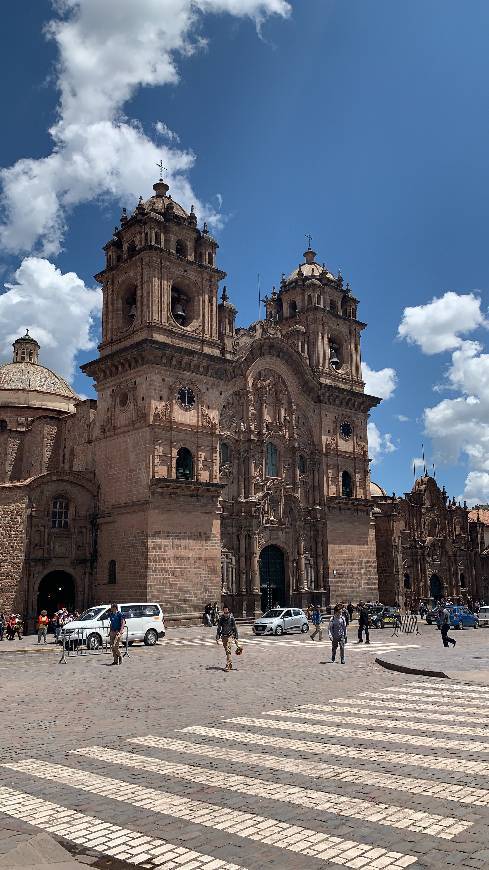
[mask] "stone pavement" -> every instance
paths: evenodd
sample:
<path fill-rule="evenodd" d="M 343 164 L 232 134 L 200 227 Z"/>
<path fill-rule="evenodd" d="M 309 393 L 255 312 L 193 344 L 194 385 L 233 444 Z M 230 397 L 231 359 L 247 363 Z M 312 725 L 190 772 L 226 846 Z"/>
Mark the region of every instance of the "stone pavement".
<path fill-rule="evenodd" d="M 402 650 L 392 648 L 384 650 L 377 656 L 377 662 L 384 667 L 413 675 L 434 676 L 486 686 L 489 686 L 489 630 L 485 628 L 478 629 L 452 630 L 449 635 L 458 642 L 455 648 L 450 645 L 447 649 L 443 646 L 440 633 L 435 626 L 421 625 L 421 634 L 423 641 L 410 649 Z"/>
<path fill-rule="evenodd" d="M 58 654 L 20 655 L 1 651 L 0 666 L 0 856 L 37 833 L 53 837 L 80 862 L 93 861 L 93 867 L 130 867 L 194 870 L 271 867 L 293 870 L 345 867 L 368 870 L 447 867 L 482 868 L 489 867 L 489 736 L 488 689 L 454 681 L 417 678 L 379 668 L 374 659 L 395 648 L 405 657 L 435 648 L 439 632 L 424 626 L 419 638 L 391 638 L 391 632 L 372 632 L 372 646 L 347 644 L 347 664 L 330 663 L 330 645 L 301 637 L 258 639 L 243 631 L 244 655 L 235 661 L 236 671 L 225 674 L 222 647 L 215 644 L 212 631 L 201 628 L 169 632 L 167 641 L 154 648 L 133 647 L 121 667 L 111 667 L 105 654 L 74 656 L 60 666 Z M 474 633 L 462 632 L 461 646 L 470 645 Z"/>

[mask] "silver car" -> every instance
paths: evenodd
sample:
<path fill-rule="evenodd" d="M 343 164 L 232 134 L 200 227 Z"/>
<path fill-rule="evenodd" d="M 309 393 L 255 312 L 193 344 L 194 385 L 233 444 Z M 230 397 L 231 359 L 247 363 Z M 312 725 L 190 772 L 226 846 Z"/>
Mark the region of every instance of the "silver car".
<path fill-rule="evenodd" d="M 256 620 L 253 626 L 253 633 L 258 636 L 267 634 L 280 635 L 287 633 L 305 633 L 309 631 L 309 624 L 306 616 L 303 610 L 296 608 L 275 608 L 268 611 L 261 617 Z"/>

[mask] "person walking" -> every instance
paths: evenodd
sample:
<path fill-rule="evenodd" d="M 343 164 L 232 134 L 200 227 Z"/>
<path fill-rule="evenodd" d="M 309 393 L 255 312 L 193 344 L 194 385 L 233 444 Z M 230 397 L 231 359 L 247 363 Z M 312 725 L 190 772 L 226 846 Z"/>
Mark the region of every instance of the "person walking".
<path fill-rule="evenodd" d="M 347 607 L 350 623 L 352 620 L 353 616 L 354 608 L 351 601 L 349 601 Z"/>
<path fill-rule="evenodd" d="M 369 635 L 369 615 L 368 610 L 365 606 L 363 602 L 359 602 L 358 608 L 359 612 L 358 631 L 358 639 L 357 643 L 363 643 L 363 632 L 365 632 L 365 642 L 367 645 L 370 644 Z"/>
<path fill-rule="evenodd" d="M 319 634 L 319 641 L 323 640 L 322 639 L 322 627 L 321 614 L 320 610 L 319 605 L 314 605 L 312 613 L 312 622 L 314 626 L 314 630 L 310 637 L 313 642 L 317 634 Z"/>
<path fill-rule="evenodd" d="M 42 610 L 38 618 L 38 622 L 37 626 L 38 632 L 38 644 L 40 644 L 43 638 L 45 645 L 47 641 L 47 636 L 49 620 L 46 610 Z"/>
<path fill-rule="evenodd" d="M 345 664 L 345 645 L 347 641 L 347 626 L 345 618 L 342 613 L 342 609 L 339 604 L 334 607 L 333 615 L 330 621 L 328 631 L 329 637 L 332 643 L 332 662 L 335 662 L 337 649 L 340 648 L 340 658 L 341 664 Z"/>
<path fill-rule="evenodd" d="M 238 632 L 234 616 L 230 612 L 228 606 L 224 606 L 220 617 L 217 624 L 216 641 L 218 645 L 221 640 L 226 656 L 226 671 L 232 671 L 232 641 L 236 642 L 237 652 L 241 649 L 238 644 Z"/>
<path fill-rule="evenodd" d="M 4 612 L 0 613 L 0 641 L 3 641 L 6 624 L 6 620 L 4 614 L 2 613 Z"/>
<path fill-rule="evenodd" d="M 109 640 L 110 646 L 113 656 L 113 660 L 112 665 L 122 665 L 122 658 L 119 647 L 123 630 L 125 626 L 125 620 L 116 603 L 112 603 L 109 614 L 110 626 Z"/>
<path fill-rule="evenodd" d="M 448 633 L 451 628 L 448 611 L 444 617 L 443 622 L 441 626 L 441 634 L 443 645 L 447 648 L 451 644 L 452 646 L 456 646 L 456 640 L 448 636 Z"/>

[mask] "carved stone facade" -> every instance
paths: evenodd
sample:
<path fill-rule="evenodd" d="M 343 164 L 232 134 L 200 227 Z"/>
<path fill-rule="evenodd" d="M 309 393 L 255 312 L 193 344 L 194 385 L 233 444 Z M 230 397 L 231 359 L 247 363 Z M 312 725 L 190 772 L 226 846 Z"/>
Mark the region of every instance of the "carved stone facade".
<path fill-rule="evenodd" d="M 489 554 L 486 550 L 483 521 L 469 511 L 466 504 L 462 506 L 449 499 L 444 487 L 441 491 L 433 477 L 425 476 L 416 481 L 412 491 L 401 498 L 389 498 L 381 491 L 375 493 L 375 511 L 379 592 L 381 600 L 390 604 L 399 603 L 409 608 L 422 600 L 434 601 L 449 597 L 453 599 L 489 601 Z"/>
<path fill-rule="evenodd" d="M 365 394 L 361 376 L 360 337 L 365 324 L 357 320 L 357 301 L 340 275 L 334 276 L 308 248 L 300 265 L 265 300 L 266 318 L 243 330 L 235 327 L 236 312 L 225 287 L 218 302 L 218 283 L 226 276 L 216 265 L 217 242 L 168 193 L 168 186 L 160 179 L 150 200 L 140 201 L 132 215 L 122 212 L 120 224 L 105 247 L 106 265 L 97 276 L 103 291 L 102 336 L 98 358 L 82 367 L 94 379 L 98 402 L 82 402 L 45 376 L 29 335 L 14 353 L 14 362 L 0 369 L 0 403 L 4 405 L 5 431 L 0 431 L 0 497 L 8 523 L 13 523 L 11 571 L 0 578 L 4 607 L 22 606 L 32 620 L 39 602 L 39 585 L 48 572 L 66 571 L 73 579 L 75 606 L 115 598 L 161 600 L 168 620 L 197 620 L 206 601 L 227 600 L 238 616 L 252 616 L 271 603 L 324 604 L 341 599 L 378 598 L 375 529 L 370 492 L 367 423 L 369 412 L 380 400 Z M 55 528 L 58 515 L 66 504 L 67 528 Z M 20 367 L 32 366 L 28 384 L 20 384 Z M 36 404 L 31 397 L 33 381 L 42 399 Z"/>

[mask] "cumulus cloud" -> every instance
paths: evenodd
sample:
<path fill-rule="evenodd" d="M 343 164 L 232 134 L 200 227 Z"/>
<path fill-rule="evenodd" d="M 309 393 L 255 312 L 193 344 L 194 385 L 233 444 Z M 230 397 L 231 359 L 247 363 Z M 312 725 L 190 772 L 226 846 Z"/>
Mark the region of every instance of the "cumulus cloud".
<path fill-rule="evenodd" d="M 381 370 L 372 370 L 368 364 L 364 362 L 362 364 L 362 376 L 365 383 L 365 390 L 367 394 L 375 396 L 385 400 L 389 399 L 393 395 L 397 385 L 397 372 L 392 368 L 385 368 Z"/>
<path fill-rule="evenodd" d="M 424 416 L 426 432 L 432 439 L 437 459 L 452 464 L 457 463 L 462 456 L 469 465 L 469 473 L 466 481 L 464 497 L 471 503 L 485 499 L 485 474 L 489 473 L 489 354 L 484 352 L 480 343 L 466 340 L 452 355 L 452 361 L 446 375 L 446 386 L 457 391 L 458 395 L 454 398 L 447 398 L 430 408 L 425 409 Z M 477 495 L 477 486 L 482 487 Z"/>
<path fill-rule="evenodd" d="M 482 326 L 487 328 L 488 323 L 481 309 L 481 299 L 474 293 L 460 294 L 449 290 L 440 298 L 434 298 L 427 304 L 405 308 L 398 330 L 398 336 L 413 344 L 417 344 L 425 354 L 434 354 L 455 349 L 463 344 L 462 336 Z"/>
<path fill-rule="evenodd" d="M 375 423 L 371 421 L 367 423 L 367 429 L 369 452 L 369 456 L 373 464 L 378 463 L 383 455 L 394 452 L 397 448 L 393 443 L 391 434 L 389 433 L 382 434 Z"/>
<path fill-rule="evenodd" d="M 94 324 L 101 311 L 101 291 L 97 288 L 88 288 L 74 272 L 63 273 L 45 258 L 28 257 L 21 263 L 10 283 L 5 284 L 6 291 L 0 297 L 0 355 L 3 361 L 10 360 L 12 355 L 12 342 L 28 329 L 30 333 L 41 345 L 41 362 L 70 381 L 74 376 L 76 355 L 79 350 L 90 350 L 96 346 Z"/>
<path fill-rule="evenodd" d="M 154 126 L 157 133 L 163 138 L 170 142 L 180 143 L 180 138 L 177 133 L 170 129 L 165 123 L 161 121 L 157 121 Z"/>
<path fill-rule="evenodd" d="M 215 223 L 219 216 L 198 201 L 186 176 L 195 159 L 190 152 L 167 145 L 156 145 L 135 122 L 129 120 L 122 114 L 124 105 L 140 87 L 178 83 L 177 59 L 198 50 L 204 43 L 199 30 L 203 13 L 224 13 L 253 19 L 259 27 L 268 15 L 286 16 L 292 11 L 286 0 L 137 0 L 56 0 L 57 17 L 48 24 L 46 31 L 58 47 L 57 85 L 60 93 L 58 119 L 49 132 L 53 141 L 52 153 L 42 159 L 23 159 L 0 173 L 3 190 L 3 222 L 0 226 L 0 244 L 10 253 L 40 252 L 47 256 L 57 254 L 61 248 L 69 214 L 78 204 L 107 196 L 121 202 L 135 200 L 139 193 L 148 192 L 155 175 L 155 163 L 162 157 L 174 195 L 187 209 L 194 202 L 200 215 Z"/>

